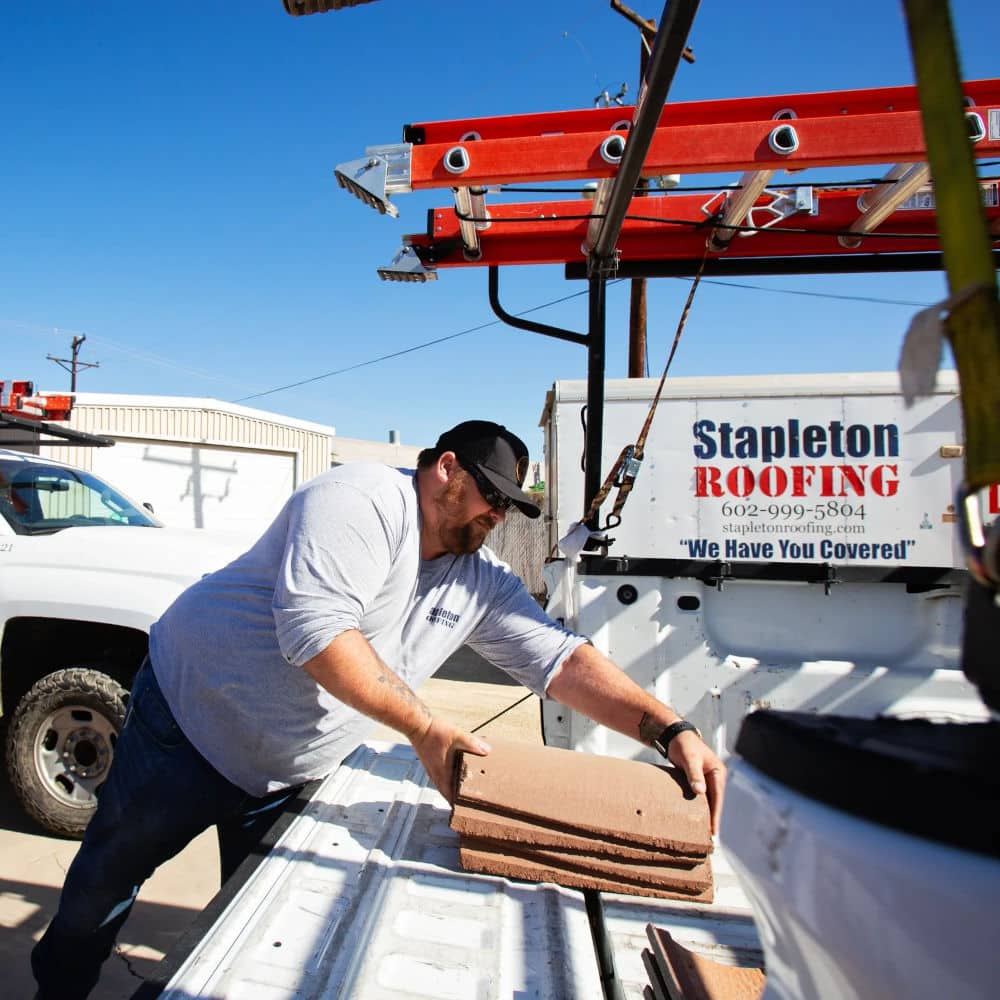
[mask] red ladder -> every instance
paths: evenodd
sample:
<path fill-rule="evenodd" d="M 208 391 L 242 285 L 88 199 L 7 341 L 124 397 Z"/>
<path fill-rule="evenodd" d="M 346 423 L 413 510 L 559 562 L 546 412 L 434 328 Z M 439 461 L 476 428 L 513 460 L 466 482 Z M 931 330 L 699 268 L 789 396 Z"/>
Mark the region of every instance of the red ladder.
<path fill-rule="evenodd" d="M 927 182 L 926 152 L 916 88 L 900 87 L 667 104 L 663 109 L 643 167 L 643 176 L 743 172 L 737 183 L 710 196 L 660 192 L 633 199 L 616 247 L 622 260 L 700 260 L 706 251 L 736 259 L 841 254 L 895 254 L 938 251 L 933 196 Z M 367 157 L 337 167 L 338 182 L 380 211 L 397 214 L 390 195 L 431 188 L 452 188 L 455 205 L 431 210 L 427 233 L 409 236 L 394 265 L 379 273 L 400 280 L 427 280 L 435 267 L 578 262 L 587 256 L 603 213 L 605 197 L 624 153 L 634 108 L 607 108 L 414 124 L 404 127 L 404 144 L 369 148 Z M 1000 157 L 1000 79 L 965 82 L 966 117 L 976 159 Z M 594 199 L 485 206 L 491 185 L 599 180 Z M 825 190 L 794 182 L 775 187 L 775 174 L 815 168 L 894 164 L 879 184 Z M 998 180 L 983 182 L 984 207 L 994 234 L 1000 234 Z"/>

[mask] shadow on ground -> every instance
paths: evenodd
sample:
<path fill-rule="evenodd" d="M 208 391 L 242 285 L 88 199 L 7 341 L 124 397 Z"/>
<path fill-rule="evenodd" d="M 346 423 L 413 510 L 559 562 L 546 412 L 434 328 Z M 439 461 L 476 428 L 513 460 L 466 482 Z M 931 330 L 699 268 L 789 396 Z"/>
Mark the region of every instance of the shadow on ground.
<path fill-rule="evenodd" d="M 29 1000 L 35 995 L 35 984 L 30 967 L 30 951 L 56 911 L 63 878 L 76 852 L 78 841 L 47 834 L 24 813 L 10 785 L 5 769 L 0 766 L 0 969 L 2 973 L 1 995 L 12 1000 Z M 126 1000 L 156 968 L 160 960 L 195 919 L 200 909 L 171 903 L 144 901 L 141 894 L 121 935 L 116 953 L 109 958 L 90 1000 Z M 171 878 L 190 887 L 193 875 L 183 861 L 176 866 Z"/>
<path fill-rule="evenodd" d="M 174 943 L 196 918 L 198 911 L 173 905 L 144 902 L 139 899 L 120 937 L 116 952 L 106 963 L 100 980 L 89 1000 L 118 1000 L 129 997 L 156 969 L 163 954 L 169 952 Z M 0 879 L 0 894 L 6 913 L 0 935 L 0 966 L 3 970 L 3 995 L 13 1000 L 27 1000 L 35 994 L 35 983 L 30 971 L 30 953 L 35 941 L 47 925 L 57 906 L 59 891 L 57 887 Z"/>
<path fill-rule="evenodd" d="M 518 682 L 470 649 L 463 647 L 446 661 L 433 676 L 437 679 L 446 680 L 496 684 L 512 686 L 520 686 Z"/>

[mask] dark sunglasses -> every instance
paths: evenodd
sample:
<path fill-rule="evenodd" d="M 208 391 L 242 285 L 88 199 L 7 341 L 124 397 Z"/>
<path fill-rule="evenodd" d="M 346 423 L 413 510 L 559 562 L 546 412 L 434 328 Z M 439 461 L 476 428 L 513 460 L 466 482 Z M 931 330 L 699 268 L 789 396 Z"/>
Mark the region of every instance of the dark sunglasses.
<path fill-rule="evenodd" d="M 473 479 L 484 501 L 493 509 L 504 512 L 510 510 L 514 505 L 514 501 L 505 494 L 501 492 L 471 463 L 466 461 L 459 457 L 459 464 Z"/>

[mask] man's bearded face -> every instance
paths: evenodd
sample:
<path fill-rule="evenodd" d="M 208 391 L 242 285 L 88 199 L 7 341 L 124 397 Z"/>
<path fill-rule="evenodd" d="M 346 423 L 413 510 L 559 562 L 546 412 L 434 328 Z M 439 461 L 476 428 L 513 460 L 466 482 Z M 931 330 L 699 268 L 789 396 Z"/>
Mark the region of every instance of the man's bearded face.
<path fill-rule="evenodd" d="M 472 479 L 463 469 L 447 483 L 436 502 L 441 514 L 439 531 L 441 543 L 447 552 L 454 554 L 469 554 L 478 550 L 497 521 L 497 514 L 486 505 Z M 470 516 L 471 511 L 482 507 L 486 510 L 475 516 Z"/>

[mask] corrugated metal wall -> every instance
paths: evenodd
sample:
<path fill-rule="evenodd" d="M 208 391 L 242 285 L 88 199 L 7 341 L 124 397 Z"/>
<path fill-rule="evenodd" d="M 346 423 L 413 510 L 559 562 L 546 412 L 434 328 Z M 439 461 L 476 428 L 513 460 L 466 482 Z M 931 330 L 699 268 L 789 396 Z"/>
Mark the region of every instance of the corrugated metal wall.
<path fill-rule="evenodd" d="M 296 457 L 296 486 L 330 468 L 333 434 L 301 425 L 287 424 L 243 408 L 225 409 L 225 404 L 212 400 L 191 400 L 188 404 L 143 402 L 125 399 L 119 402 L 92 402 L 79 395 L 68 424 L 72 428 L 94 434 L 137 441 L 173 442 L 216 447 L 230 447 L 288 454 Z M 48 447 L 45 454 L 86 469 L 93 469 L 94 448 L 67 444 Z"/>

